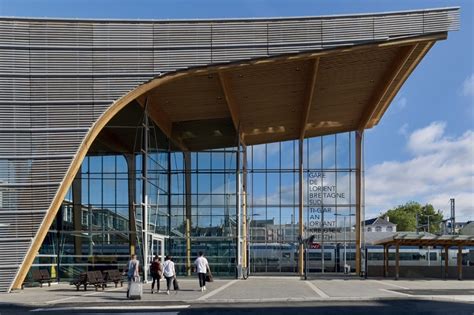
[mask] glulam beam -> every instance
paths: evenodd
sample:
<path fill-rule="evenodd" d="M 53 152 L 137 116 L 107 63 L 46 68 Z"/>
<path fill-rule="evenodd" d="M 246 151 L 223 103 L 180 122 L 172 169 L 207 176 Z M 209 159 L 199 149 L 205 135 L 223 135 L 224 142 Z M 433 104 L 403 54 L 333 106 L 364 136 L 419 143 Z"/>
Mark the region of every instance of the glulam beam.
<path fill-rule="evenodd" d="M 311 104 L 313 103 L 314 96 L 317 77 L 319 66 L 320 57 L 316 57 L 313 62 L 308 82 L 309 82 L 307 89 L 306 95 L 302 110 L 301 127 L 299 137 L 300 140 L 303 140 L 304 138 L 307 127 L 309 117 L 311 108 Z"/>
<path fill-rule="evenodd" d="M 362 114 L 357 129 L 361 131 L 367 128 L 372 119 L 382 107 L 384 99 L 391 90 L 397 79 L 414 54 L 419 44 L 411 45 L 400 47 L 400 53 L 396 57 L 380 82 L 375 88 L 373 94 L 369 100 L 368 104 Z"/>

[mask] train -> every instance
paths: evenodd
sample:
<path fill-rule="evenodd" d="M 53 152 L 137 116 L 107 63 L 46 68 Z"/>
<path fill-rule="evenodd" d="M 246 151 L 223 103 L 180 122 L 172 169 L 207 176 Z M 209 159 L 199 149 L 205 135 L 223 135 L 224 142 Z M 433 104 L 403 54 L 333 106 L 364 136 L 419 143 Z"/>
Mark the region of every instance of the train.
<path fill-rule="evenodd" d="M 276 243 L 268 244 L 251 244 L 249 247 L 250 272 L 295 272 L 298 264 L 298 249 L 297 244 L 284 244 Z M 328 244 L 323 249 L 319 248 L 310 248 L 306 250 L 304 257 L 308 272 L 316 272 L 324 270 L 326 272 L 334 272 L 355 271 L 355 248 L 353 245 L 344 247 L 343 244 L 332 245 Z M 400 248 L 400 266 L 439 266 L 444 263 L 444 249 L 436 248 L 427 249 L 414 246 L 405 246 Z M 368 266 L 383 266 L 383 247 L 379 246 L 367 246 L 367 262 Z M 463 265 L 474 266 L 474 247 L 467 247 L 462 250 L 462 261 Z M 458 248 L 448 250 L 448 255 L 449 265 L 453 266 L 457 265 L 457 260 Z M 389 248 L 389 258 L 391 265 L 395 260 L 395 248 Z M 365 251 L 363 251 L 363 259 L 365 259 Z M 321 261 L 324 253 L 324 263 Z"/>
<path fill-rule="evenodd" d="M 296 272 L 298 267 L 298 243 L 253 243 L 248 246 L 249 273 L 263 273 Z M 340 244 L 325 244 L 324 249 L 318 248 L 310 248 L 306 250 L 304 257 L 308 272 L 317 272 L 323 270 L 327 272 L 355 271 L 355 248 L 352 244 L 345 246 Z M 115 266 L 122 268 L 129 259 L 129 250 L 128 245 L 118 244 L 108 244 L 95 248 L 96 252 L 94 256 L 74 256 L 72 244 L 66 244 L 62 247 L 61 256 L 61 263 L 63 267 L 69 266 L 85 268 L 92 266 L 96 268 Z M 198 252 L 202 250 L 216 269 L 224 272 L 232 272 L 236 265 L 236 250 L 233 242 L 192 244 L 191 257 L 196 257 Z M 400 247 L 400 266 L 437 266 L 444 265 L 444 249 L 436 248 L 429 249 L 412 246 Z M 367 266 L 383 266 L 383 246 L 367 246 Z M 184 269 L 186 258 L 185 244 L 180 243 L 173 245 L 170 252 L 179 268 Z M 37 256 L 34 266 L 41 267 L 55 265 L 58 261 L 52 249 L 48 254 L 44 253 Z M 474 266 L 474 247 L 467 247 L 462 250 L 462 265 Z M 457 266 L 457 247 L 448 251 L 449 266 Z M 391 247 L 389 253 L 390 264 L 393 265 L 395 260 L 395 248 Z M 87 248 L 83 244 L 83 252 L 87 252 Z M 324 254 L 324 268 L 322 260 L 322 254 Z M 363 262 L 365 258 L 365 252 L 363 251 Z"/>

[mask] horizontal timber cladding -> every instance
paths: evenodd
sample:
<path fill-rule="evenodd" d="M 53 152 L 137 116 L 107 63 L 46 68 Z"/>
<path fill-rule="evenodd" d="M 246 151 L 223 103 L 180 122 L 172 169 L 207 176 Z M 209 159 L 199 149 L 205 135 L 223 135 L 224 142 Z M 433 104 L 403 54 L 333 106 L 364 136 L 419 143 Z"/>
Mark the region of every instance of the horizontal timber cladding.
<path fill-rule="evenodd" d="M 51 205 L 84 138 L 94 123 L 110 107 L 113 102 L 138 86 L 157 76 L 182 69 L 346 46 L 350 46 L 457 30 L 459 26 L 459 10 L 455 8 L 346 16 L 234 20 L 126 21 L 0 18 L 0 248 L 3 258 L 0 262 L 0 292 L 9 290 L 46 214 L 55 212 Z M 324 71 L 325 62 L 320 65 Z"/>

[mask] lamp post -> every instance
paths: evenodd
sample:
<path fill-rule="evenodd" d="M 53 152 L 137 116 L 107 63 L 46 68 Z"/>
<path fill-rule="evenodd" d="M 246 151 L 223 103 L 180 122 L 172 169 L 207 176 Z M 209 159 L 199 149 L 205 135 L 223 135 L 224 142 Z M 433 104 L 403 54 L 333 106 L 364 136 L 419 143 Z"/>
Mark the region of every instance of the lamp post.
<path fill-rule="evenodd" d="M 425 225 L 420 225 L 423 227 L 427 227 L 425 231 L 428 231 L 426 232 L 430 233 L 430 217 L 434 216 L 435 215 L 420 214 L 422 216 L 428 217 L 427 218 L 427 224 Z M 427 246 L 427 256 L 428 266 L 430 266 L 430 246 Z M 417 213 L 416 216 L 416 231 L 418 235 L 419 224 L 418 223 L 419 219 L 419 214 Z"/>

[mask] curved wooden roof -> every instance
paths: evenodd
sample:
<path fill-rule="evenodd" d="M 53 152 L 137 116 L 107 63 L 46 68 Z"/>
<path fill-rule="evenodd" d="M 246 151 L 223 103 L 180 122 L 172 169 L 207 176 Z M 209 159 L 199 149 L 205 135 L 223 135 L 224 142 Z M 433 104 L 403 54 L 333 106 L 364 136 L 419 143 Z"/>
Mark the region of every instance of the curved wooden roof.
<path fill-rule="evenodd" d="M 177 146 L 185 150 L 200 150 L 236 145 L 238 132 L 244 144 L 250 145 L 303 138 L 370 128 L 378 124 L 386 109 L 410 74 L 436 41 L 444 39 L 448 35 L 444 32 L 415 38 L 393 40 L 387 42 L 324 50 L 203 68 L 188 75 L 160 86 L 137 99 L 142 106 L 146 105 L 151 116 L 162 130 L 171 137 Z"/>

